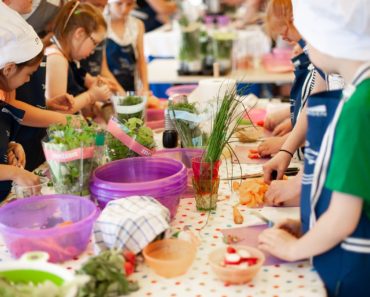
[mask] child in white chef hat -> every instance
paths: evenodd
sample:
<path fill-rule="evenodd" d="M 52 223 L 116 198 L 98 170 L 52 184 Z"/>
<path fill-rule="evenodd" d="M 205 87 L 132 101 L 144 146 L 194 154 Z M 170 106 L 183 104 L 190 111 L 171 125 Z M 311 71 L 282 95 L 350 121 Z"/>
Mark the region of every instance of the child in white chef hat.
<path fill-rule="evenodd" d="M 330 296 L 370 296 L 370 140 L 365 131 L 370 125 L 370 2 L 366 0 L 309 0 L 311 1 L 295 0 L 293 4 L 296 27 L 308 43 L 308 49 L 311 61 L 318 67 L 328 73 L 339 73 L 344 78 L 346 86 L 334 117 L 325 133 L 315 165 L 310 200 L 307 204 L 310 209 L 300 209 L 303 216 L 309 215 L 311 224 L 302 227 L 306 234 L 298 235 L 299 232 L 288 232 L 284 230 L 299 230 L 299 223 L 286 222 L 264 232 L 260 236 L 260 248 L 286 260 L 296 260 L 313 257 L 313 264 L 323 280 Z"/>
<path fill-rule="evenodd" d="M 14 99 L 14 90 L 29 80 L 30 75 L 38 68 L 43 55 L 43 45 L 40 39 L 34 31 L 19 14 L 0 1 L 0 114 L 0 200 L 4 199 L 10 191 L 12 181 L 24 186 L 34 185 L 40 182 L 37 176 L 23 169 L 25 162 L 25 157 L 22 147 L 12 142 L 16 134 L 20 124 L 38 127 L 46 127 L 53 122 L 65 123 L 66 119 L 65 115 L 50 111 L 40 109 Z M 62 100 L 71 104 L 70 98 L 62 98 Z"/>

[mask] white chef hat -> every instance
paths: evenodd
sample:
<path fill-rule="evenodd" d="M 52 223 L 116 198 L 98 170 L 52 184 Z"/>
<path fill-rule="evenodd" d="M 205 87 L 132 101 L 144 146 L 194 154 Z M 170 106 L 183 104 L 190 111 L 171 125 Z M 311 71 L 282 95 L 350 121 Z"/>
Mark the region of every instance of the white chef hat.
<path fill-rule="evenodd" d="M 18 13 L 10 8 L 1 1 L 0 2 L 0 70 L 8 63 L 14 63 L 18 64 L 30 60 L 39 54 L 43 48 L 43 43 L 34 30 Z"/>
<path fill-rule="evenodd" d="M 337 58 L 343 58 L 362 61 L 370 61 L 370 0 L 293 0 L 293 6 L 294 24 L 305 40 L 318 50 L 324 53 Z"/>

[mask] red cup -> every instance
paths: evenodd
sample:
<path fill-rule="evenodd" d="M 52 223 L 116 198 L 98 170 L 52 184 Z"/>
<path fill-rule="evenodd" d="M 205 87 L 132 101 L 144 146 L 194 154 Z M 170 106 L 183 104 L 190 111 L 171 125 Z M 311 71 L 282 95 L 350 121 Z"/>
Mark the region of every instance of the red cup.
<path fill-rule="evenodd" d="M 218 178 L 219 174 L 219 168 L 221 164 L 221 160 L 220 160 L 213 162 L 207 162 L 202 160 L 202 156 L 198 156 L 200 157 L 195 157 L 192 159 L 192 163 L 193 175 L 196 180 L 200 179 L 214 179 Z"/>

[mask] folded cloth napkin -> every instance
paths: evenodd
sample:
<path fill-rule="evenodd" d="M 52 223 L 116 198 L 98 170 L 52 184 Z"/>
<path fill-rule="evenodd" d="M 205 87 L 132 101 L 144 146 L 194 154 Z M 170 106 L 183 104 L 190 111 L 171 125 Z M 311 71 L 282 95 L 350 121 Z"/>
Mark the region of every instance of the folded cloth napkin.
<path fill-rule="evenodd" d="M 146 196 L 131 196 L 109 202 L 100 215 L 94 225 L 93 237 L 95 253 L 99 253 L 104 250 L 109 249 L 115 249 L 130 250 L 135 253 L 139 253 L 144 247 L 152 241 L 160 234 L 169 228 L 170 216 L 169 210 L 152 197 Z"/>

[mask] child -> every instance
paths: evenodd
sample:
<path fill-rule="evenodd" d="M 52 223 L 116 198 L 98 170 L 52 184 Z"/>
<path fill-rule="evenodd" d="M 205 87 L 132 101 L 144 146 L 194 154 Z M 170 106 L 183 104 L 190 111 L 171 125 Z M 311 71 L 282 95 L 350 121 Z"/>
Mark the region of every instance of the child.
<path fill-rule="evenodd" d="M 305 43 L 301 36 L 293 24 L 293 12 L 291 0 L 271 0 L 266 9 L 266 21 L 265 25 L 268 32 L 273 38 L 281 36 L 283 40 L 298 46 L 301 48 L 300 52 L 297 56 L 293 57 L 292 62 L 295 68 L 294 72 L 295 77 L 290 94 L 291 105 L 290 108 L 290 115 L 291 121 L 287 120 L 280 120 L 280 124 L 274 128 L 273 133 L 274 137 L 272 137 L 263 142 L 257 149 L 262 156 L 266 156 L 277 153 L 287 138 L 290 131 L 295 124 L 300 113 L 306 102 L 307 97 L 310 95 L 314 88 L 317 90 L 327 86 L 320 86 L 325 82 L 321 77 L 315 78 L 318 76 L 308 57 L 304 51 Z M 268 118 L 266 121 L 267 129 L 271 121 Z"/>
<path fill-rule="evenodd" d="M 134 0 L 109 0 L 108 32 L 108 38 L 106 48 L 108 66 L 118 81 L 126 91 L 136 91 L 144 94 L 149 91 L 147 75 L 147 67 L 144 55 L 143 42 L 144 27 L 143 22 L 129 15 L 137 2 Z"/>
<path fill-rule="evenodd" d="M 369 156 L 370 145 L 363 129 L 369 126 L 370 112 L 370 7 L 367 0 L 352 1 L 348 0 L 320 0 L 300 1 L 294 2 L 294 11 L 297 27 L 308 42 L 308 50 L 313 63 L 329 73 L 335 72 L 342 75 L 346 84 L 342 97 L 325 134 L 317 158 L 306 159 L 305 167 L 310 161 L 314 163 L 312 186 L 307 190 L 302 189 L 301 204 L 301 215 L 303 236 L 298 237 L 299 223 L 290 221 L 281 224 L 262 233 L 259 238 L 260 248 L 286 260 L 296 260 L 313 257 L 313 264 L 323 280 L 330 296 L 353 296 L 360 297 L 370 296 L 370 284 L 369 280 L 370 270 L 370 160 Z M 316 116 L 330 112 L 323 104 L 313 110 Z M 316 140 L 311 125 L 314 121 L 309 122 L 307 140 Z M 284 231 L 294 229 L 294 232 Z"/>
<path fill-rule="evenodd" d="M 39 178 L 35 175 L 23 169 L 25 162 L 24 153 L 20 146 L 12 142 L 20 124 L 41 126 L 56 122 L 65 123 L 65 116 L 49 111 L 43 111 L 19 101 L 14 100 L 14 89 L 18 87 L 29 80 L 30 75 L 37 69 L 43 54 L 43 46 L 41 41 L 31 27 L 24 21 L 20 15 L 7 6 L 2 2 L 0 2 L 0 105 L 1 103 L 0 113 L 0 200 L 5 199 L 11 188 L 12 181 L 24 186 L 35 185 L 39 183 Z"/>
<path fill-rule="evenodd" d="M 104 79 L 104 80 L 110 87 L 113 92 L 117 92 L 121 94 L 125 93 L 124 89 L 123 89 L 109 69 L 107 62 L 106 51 L 106 39 L 104 39 L 95 49 L 93 53 L 87 58 L 81 61 L 81 67 L 85 69 L 87 73 L 92 74 L 90 75 L 96 76 L 101 75 Z M 82 0 L 81 3 L 89 3 L 93 5 L 97 8 L 103 13 L 105 7 L 107 3 L 107 0 Z"/>
<path fill-rule="evenodd" d="M 85 107 L 89 107 L 99 101 L 106 101 L 111 95 L 109 88 L 101 79 L 92 76 L 88 74 L 79 67 L 78 61 L 87 58 L 98 44 L 104 39 L 106 31 L 106 25 L 103 17 L 99 10 L 90 4 L 77 1 L 70 1 L 64 5 L 58 14 L 55 20 L 55 25 L 53 29 L 54 35 L 52 39 L 52 45 L 45 50 L 46 60 L 46 73 L 45 92 L 46 100 L 67 92 L 75 96 L 75 100 L 74 109 L 70 112 L 73 113 Z"/>

